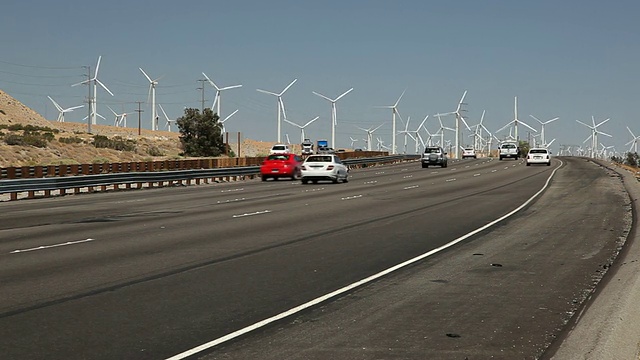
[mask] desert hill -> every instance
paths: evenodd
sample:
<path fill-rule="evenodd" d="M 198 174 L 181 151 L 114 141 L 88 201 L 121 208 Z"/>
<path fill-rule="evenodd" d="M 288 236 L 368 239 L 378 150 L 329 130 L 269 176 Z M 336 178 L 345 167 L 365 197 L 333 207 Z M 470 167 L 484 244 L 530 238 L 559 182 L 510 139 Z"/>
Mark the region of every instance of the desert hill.
<path fill-rule="evenodd" d="M 137 128 L 128 128 L 105 125 L 92 125 L 92 133 L 87 133 L 88 124 L 84 123 L 50 121 L 0 89 L 0 149 L 0 167 L 66 164 L 74 164 L 114 162 L 157 161 L 169 159 L 179 159 L 181 151 L 178 132 L 142 130 L 139 136 Z M 11 125 L 30 125 L 41 128 L 49 128 L 58 131 L 46 147 L 39 147 L 28 145 L 8 145 L 5 139 L 12 135 L 22 135 L 22 131 L 13 131 L 5 128 Z M 121 151 L 104 148 L 96 148 L 92 143 L 94 135 L 103 135 L 109 138 L 119 137 L 125 141 L 129 141 L 135 144 L 133 151 Z M 242 139 L 239 156 L 261 156 L 267 153 L 273 142 L 263 142 L 246 139 Z M 230 147 L 237 153 L 238 145 L 230 141 Z M 68 139 L 73 139 L 77 143 L 68 143 Z"/>

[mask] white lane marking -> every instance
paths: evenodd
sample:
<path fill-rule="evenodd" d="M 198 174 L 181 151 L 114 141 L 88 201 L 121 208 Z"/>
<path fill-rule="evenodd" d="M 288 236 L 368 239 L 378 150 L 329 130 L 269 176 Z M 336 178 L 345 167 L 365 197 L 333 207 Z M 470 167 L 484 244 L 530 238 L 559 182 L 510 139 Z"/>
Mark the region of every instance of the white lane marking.
<path fill-rule="evenodd" d="M 456 178 L 453 178 L 445 180 L 447 182 L 456 181 Z"/>
<path fill-rule="evenodd" d="M 508 166 L 504 168 L 505 170 L 509 168 Z"/>
<path fill-rule="evenodd" d="M 497 169 L 494 169 L 491 171 L 492 173 L 497 171 Z"/>
<path fill-rule="evenodd" d="M 226 335 L 168 358 L 165 360 L 180 360 L 211 348 L 245 334 L 319 304 L 332 298 L 345 293 L 363 285 L 373 281 L 444 250 L 459 243 L 476 234 L 485 230 L 510 217 L 525 207 L 546 189 L 555 173 L 562 165 L 562 160 L 560 166 L 556 167 L 547 180 L 544 186 L 536 193 L 517 208 L 497 219 L 450 242 L 411 259 L 351 284 L 286 311 L 248 326 Z"/>
<path fill-rule="evenodd" d="M 265 210 L 263 211 L 257 211 L 252 213 L 248 213 L 236 215 L 231 216 L 234 218 L 237 218 L 249 216 L 264 214 L 272 212 L 269 210 Z"/>
<path fill-rule="evenodd" d="M 438 174 L 438 171 L 432 171 L 431 174 Z"/>
<path fill-rule="evenodd" d="M 414 176 L 412 175 L 407 175 L 403 176 L 404 179 L 408 178 L 412 178 Z"/>
<path fill-rule="evenodd" d="M 374 174 L 378 175 L 383 174 L 386 172 L 382 171 L 381 172 L 377 172 Z"/>
<path fill-rule="evenodd" d="M 471 166 L 468 165 L 466 166 L 465 167 L 465 168 L 469 168 Z"/>
<path fill-rule="evenodd" d="M 222 201 L 217 201 L 218 204 L 223 203 L 228 203 L 242 201 L 246 200 L 246 198 L 236 198 L 238 199 L 234 199 Z"/>
<path fill-rule="evenodd" d="M 304 192 L 312 192 L 324 190 L 326 188 L 315 188 L 311 189 L 305 189 Z"/>
<path fill-rule="evenodd" d="M 375 181 L 369 181 L 362 183 L 365 184 L 374 184 L 378 182 L 374 180 Z"/>
<path fill-rule="evenodd" d="M 359 198 L 360 198 L 364 195 L 356 195 L 354 196 L 342 197 L 341 200 L 349 200 Z"/>
<path fill-rule="evenodd" d="M 76 241 L 70 241 L 68 242 L 51 245 L 41 246 L 33 248 L 23 249 L 18 249 L 11 252 L 9 253 L 12 254 L 27 252 L 41 250 L 58 247 L 72 245 L 94 241 L 95 239 L 88 238 L 88 239 Z"/>
<path fill-rule="evenodd" d="M 477 173 L 473 175 L 474 177 L 482 175 L 479 173 Z"/>
<path fill-rule="evenodd" d="M 245 189 L 243 188 L 235 188 L 237 189 L 233 189 L 221 190 L 221 193 L 230 192 L 242 191 Z"/>
<path fill-rule="evenodd" d="M 412 189 L 417 188 L 420 186 L 418 185 L 414 185 L 412 186 L 404 187 L 404 190 Z"/>

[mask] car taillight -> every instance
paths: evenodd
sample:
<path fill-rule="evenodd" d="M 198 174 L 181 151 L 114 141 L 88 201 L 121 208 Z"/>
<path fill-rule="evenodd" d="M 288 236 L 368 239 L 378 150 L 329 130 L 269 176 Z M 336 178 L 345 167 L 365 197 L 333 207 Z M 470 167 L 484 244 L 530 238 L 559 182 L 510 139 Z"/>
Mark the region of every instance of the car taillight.
<path fill-rule="evenodd" d="M 327 170 L 331 170 L 335 167 L 332 165 L 328 165 L 327 168 Z"/>

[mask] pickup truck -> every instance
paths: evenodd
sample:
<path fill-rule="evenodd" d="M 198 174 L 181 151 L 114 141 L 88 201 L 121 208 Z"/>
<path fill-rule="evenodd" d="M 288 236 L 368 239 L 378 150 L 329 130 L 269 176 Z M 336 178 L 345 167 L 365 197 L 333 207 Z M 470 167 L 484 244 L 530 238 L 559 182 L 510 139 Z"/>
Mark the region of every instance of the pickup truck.
<path fill-rule="evenodd" d="M 502 160 L 505 158 L 513 158 L 517 161 L 520 156 L 520 149 L 516 142 L 504 142 L 499 145 L 499 159 Z"/>

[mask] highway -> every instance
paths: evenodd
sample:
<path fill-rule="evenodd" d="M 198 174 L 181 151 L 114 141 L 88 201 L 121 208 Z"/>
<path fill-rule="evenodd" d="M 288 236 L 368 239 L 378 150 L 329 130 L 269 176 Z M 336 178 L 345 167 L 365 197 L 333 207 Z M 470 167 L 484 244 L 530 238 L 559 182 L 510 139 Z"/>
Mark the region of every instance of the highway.
<path fill-rule="evenodd" d="M 420 168 L 418 161 L 354 170 L 349 183 L 305 185 L 292 181 L 251 181 L 92 194 L 0 203 L 0 359 L 164 359 L 168 358 L 237 359 L 514 359 L 534 359 L 542 356 L 612 263 L 631 225 L 631 210 L 626 192 L 615 174 L 582 158 L 553 159 L 552 166 L 525 166 L 522 161 L 476 159 L 452 161 L 447 168 Z M 261 320 L 283 317 L 260 327 Z"/>

